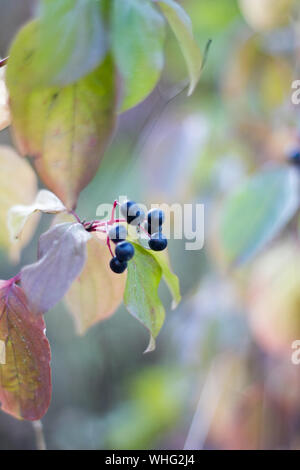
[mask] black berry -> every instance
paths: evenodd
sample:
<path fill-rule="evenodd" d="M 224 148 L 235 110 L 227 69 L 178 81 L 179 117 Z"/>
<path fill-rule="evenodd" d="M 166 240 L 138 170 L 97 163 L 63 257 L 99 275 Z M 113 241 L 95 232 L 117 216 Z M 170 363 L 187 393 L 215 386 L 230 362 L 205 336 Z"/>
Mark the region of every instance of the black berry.
<path fill-rule="evenodd" d="M 155 208 L 155 209 L 150 210 L 147 215 L 147 220 L 149 225 L 153 227 L 161 227 L 165 219 L 165 216 L 163 211 L 159 209 Z"/>
<path fill-rule="evenodd" d="M 161 226 L 154 226 L 150 223 L 145 221 L 144 228 L 147 232 L 149 235 L 153 235 L 154 233 L 161 232 L 162 228 Z"/>
<path fill-rule="evenodd" d="M 126 262 L 133 258 L 134 254 L 135 251 L 133 246 L 130 242 L 124 241 L 120 243 L 116 246 L 116 248 L 115 253 L 118 260 L 122 262 Z"/>
<path fill-rule="evenodd" d="M 125 217 L 128 224 L 137 225 L 143 221 L 145 217 L 145 215 L 142 209 L 133 201 L 126 201 L 121 205 L 120 209 L 123 216 Z"/>
<path fill-rule="evenodd" d="M 168 243 L 166 237 L 160 232 L 152 235 L 148 243 L 149 243 L 149 247 L 154 251 L 162 251 L 166 248 Z"/>
<path fill-rule="evenodd" d="M 300 148 L 296 148 L 290 152 L 288 156 L 288 161 L 293 164 L 297 166 L 300 166 Z"/>
<path fill-rule="evenodd" d="M 120 261 L 116 256 L 112 258 L 110 262 L 110 267 L 113 272 L 119 274 L 123 273 L 126 270 L 127 266 L 127 262 L 121 261 Z"/>
<path fill-rule="evenodd" d="M 111 227 L 108 232 L 108 235 L 111 241 L 112 241 L 116 244 L 126 240 L 127 234 L 127 230 L 125 226 L 121 225 L 116 225 L 112 227 Z"/>

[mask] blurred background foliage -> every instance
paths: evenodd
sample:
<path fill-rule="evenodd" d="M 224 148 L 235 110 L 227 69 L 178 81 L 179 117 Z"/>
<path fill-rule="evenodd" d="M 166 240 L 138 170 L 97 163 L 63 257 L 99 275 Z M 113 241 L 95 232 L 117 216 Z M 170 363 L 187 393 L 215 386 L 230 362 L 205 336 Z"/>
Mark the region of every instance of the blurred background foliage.
<path fill-rule="evenodd" d="M 298 0 L 182 0 L 182 4 L 191 16 L 197 41 L 203 50 L 208 39 L 212 38 L 212 44 L 200 84 L 191 99 L 182 93 L 165 105 L 185 74 L 185 67 L 173 35 L 169 30 L 166 42 L 166 66 L 159 86 L 142 104 L 120 116 L 116 135 L 95 178 L 80 196 L 78 212 L 83 219 L 94 218 L 98 203 L 109 203 L 121 194 L 145 203 L 205 203 L 205 248 L 200 251 L 184 251 L 184 241 L 175 240 L 170 243 L 170 254 L 174 270 L 180 277 L 183 299 L 177 310 L 171 313 L 169 294 L 162 290 L 167 310 L 167 318 L 154 353 L 142 355 L 148 338 L 142 327 L 128 315 L 123 307 L 110 319 L 92 328 L 82 337 L 77 337 L 70 317 L 62 303 L 46 316 L 47 332 L 52 347 L 53 397 L 49 411 L 43 420 L 48 447 L 52 449 L 161 449 L 200 448 L 237 449 L 300 448 L 300 367 L 291 363 L 291 342 L 300 338 L 300 257 L 297 224 L 292 223 L 276 240 L 243 269 L 237 271 L 225 269 L 220 258 L 215 221 L 222 201 L 235 185 L 270 162 L 284 162 L 288 150 L 299 143 L 299 110 L 291 101 L 291 81 L 300 78 L 300 6 Z M 15 33 L 33 14 L 37 2 L 30 0 L 0 0 L 0 55 L 4 56 Z M 0 449 L 35 448 L 31 423 L 18 422 L 1 412 L 0 421 Z M 35 237 L 22 253 L 21 265 L 35 260 L 38 236 L 50 224 L 51 218 L 44 216 Z M 11 276 L 16 270 L 4 250 L 0 252 L 1 279 Z M 0 144 L 10 144 L 9 130 L 0 134 Z"/>

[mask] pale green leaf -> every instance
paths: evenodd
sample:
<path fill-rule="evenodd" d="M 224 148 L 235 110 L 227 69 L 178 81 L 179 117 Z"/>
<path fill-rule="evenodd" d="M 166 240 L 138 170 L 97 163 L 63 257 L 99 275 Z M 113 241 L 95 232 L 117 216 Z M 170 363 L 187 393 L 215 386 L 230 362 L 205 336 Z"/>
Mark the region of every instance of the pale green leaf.
<path fill-rule="evenodd" d="M 129 312 L 145 326 L 150 331 L 150 342 L 146 352 L 152 351 L 155 347 L 155 340 L 163 324 L 165 316 L 165 311 L 161 301 L 158 295 L 158 289 L 162 275 L 162 269 L 154 257 L 146 250 L 137 244 L 135 244 L 135 256 L 128 264 L 128 270 L 126 286 L 124 296 L 124 302 Z"/>
<path fill-rule="evenodd" d="M 188 95 L 192 94 L 200 78 L 202 62 L 202 55 L 193 35 L 191 20 L 183 8 L 173 0 L 155 0 L 159 5 L 175 35 L 178 41 L 187 65 L 190 79 L 190 85 Z"/>
<path fill-rule="evenodd" d="M 227 263 L 231 264 L 244 262 L 250 259 L 280 232 L 293 216 L 299 207 L 299 177 L 297 172 L 294 168 L 286 167 L 278 167 L 263 171 L 244 182 L 226 199 L 221 209 L 221 216 L 219 233 L 221 250 Z"/>
<path fill-rule="evenodd" d="M 47 0 L 42 0 L 40 8 L 40 32 L 36 58 L 34 63 L 35 71 L 43 84 L 50 85 L 65 85 L 74 82 L 96 68 L 103 60 L 107 51 L 107 35 L 101 13 L 102 0 L 65 0 L 61 1 Z"/>
<path fill-rule="evenodd" d="M 164 22 L 162 16 L 156 11 L 149 0 L 113 0 L 112 21 L 112 46 L 117 66 L 123 80 L 123 101 L 121 107 L 121 112 L 136 105 L 145 98 L 154 88 L 158 80 L 163 67 L 163 56 Z"/>
<path fill-rule="evenodd" d="M 173 298 L 172 307 L 174 310 L 181 301 L 180 286 L 178 277 L 172 272 L 170 265 L 169 257 L 167 251 L 161 252 L 156 252 L 152 250 L 148 252 L 156 259 L 162 270 L 163 277 L 168 287 Z"/>

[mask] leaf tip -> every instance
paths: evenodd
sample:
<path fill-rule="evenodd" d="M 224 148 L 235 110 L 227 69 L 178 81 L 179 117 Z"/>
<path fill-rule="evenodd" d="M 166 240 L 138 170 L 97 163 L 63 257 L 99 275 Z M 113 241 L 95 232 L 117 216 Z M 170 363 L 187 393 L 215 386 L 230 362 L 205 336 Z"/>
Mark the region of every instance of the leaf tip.
<path fill-rule="evenodd" d="M 144 354 L 146 354 L 152 352 L 156 349 L 156 343 L 155 339 L 151 334 L 150 336 L 150 340 L 148 345 L 145 351 L 144 350 Z"/>
<path fill-rule="evenodd" d="M 172 300 L 171 306 L 171 310 L 175 310 L 179 304 L 181 300 L 181 295 L 179 298 L 175 299 Z"/>

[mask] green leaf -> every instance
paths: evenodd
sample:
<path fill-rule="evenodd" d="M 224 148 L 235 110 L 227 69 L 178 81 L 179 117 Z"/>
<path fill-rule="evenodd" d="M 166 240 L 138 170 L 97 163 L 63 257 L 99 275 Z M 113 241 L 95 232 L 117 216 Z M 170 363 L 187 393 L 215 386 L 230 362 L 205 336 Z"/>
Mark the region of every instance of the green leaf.
<path fill-rule="evenodd" d="M 299 207 L 299 177 L 295 169 L 287 167 L 278 167 L 274 169 L 266 170 L 249 179 L 238 187 L 228 198 L 221 209 L 220 231 L 219 232 L 221 249 L 227 263 L 232 264 L 241 263 L 247 261 L 252 257 L 279 233 L 293 216 Z"/>
<path fill-rule="evenodd" d="M 74 82 L 96 68 L 103 60 L 107 52 L 107 36 L 101 14 L 102 0 L 65 0 L 61 1 L 43 0 L 40 9 L 40 31 L 35 66 L 42 83 L 48 85 L 65 85 Z"/>
<path fill-rule="evenodd" d="M 192 94 L 200 78 L 202 62 L 202 55 L 193 35 L 191 20 L 185 11 L 179 4 L 172 0 L 153 0 L 158 3 L 160 7 L 175 35 L 178 41 L 184 57 L 188 69 L 190 80 L 190 85 L 188 95 Z"/>
<path fill-rule="evenodd" d="M 34 60 L 39 28 L 39 23 L 35 20 L 23 28 L 18 35 L 10 51 L 10 58 L 7 70 L 7 85 L 9 89 L 12 118 L 12 125 L 18 149 L 22 155 L 31 157 L 39 175 L 47 187 L 55 193 L 64 203 L 68 209 L 75 208 L 79 192 L 88 184 L 95 174 L 106 147 L 111 137 L 115 123 L 115 113 L 116 93 L 115 70 L 111 57 L 107 56 L 101 66 L 74 84 L 64 87 L 34 88 L 30 85 L 33 73 L 31 65 Z"/>
<path fill-rule="evenodd" d="M 164 23 L 163 19 L 151 4 L 150 0 L 114 0 L 112 14 L 112 46 L 117 66 L 123 80 L 123 99 L 121 110 L 122 112 L 136 105 L 145 98 L 154 88 L 158 80 L 163 67 L 163 55 Z"/>
<path fill-rule="evenodd" d="M 173 298 L 172 309 L 175 309 L 180 302 L 181 301 L 180 286 L 178 277 L 172 272 L 170 265 L 169 257 L 166 251 L 160 252 L 148 251 L 156 260 L 160 266 L 162 270 L 163 277 L 168 287 Z"/>
<path fill-rule="evenodd" d="M 165 316 L 165 311 L 161 301 L 158 295 L 158 288 L 162 275 L 162 269 L 154 257 L 138 244 L 135 244 L 135 256 L 128 264 L 128 273 L 124 296 L 124 302 L 129 312 L 145 326 L 150 331 L 150 341 L 146 353 L 155 349 L 155 340 L 163 324 Z"/>

